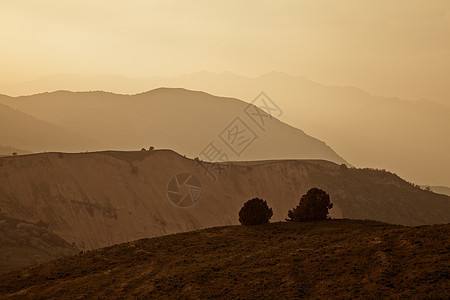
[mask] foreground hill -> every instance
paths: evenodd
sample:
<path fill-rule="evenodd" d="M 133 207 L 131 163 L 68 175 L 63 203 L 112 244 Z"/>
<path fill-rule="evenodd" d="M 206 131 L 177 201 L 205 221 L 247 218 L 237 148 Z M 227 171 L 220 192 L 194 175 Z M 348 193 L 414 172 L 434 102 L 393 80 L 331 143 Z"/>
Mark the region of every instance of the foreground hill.
<path fill-rule="evenodd" d="M 214 164 L 189 159 L 169 150 L 152 151 L 80 153 L 76 154 L 46 153 L 0 158 L 0 207 L 6 216 L 34 223 L 43 222 L 49 224 L 48 228 L 69 243 L 75 243 L 78 248 L 84 250 L 97 248 L 142 238 L 218 226 L 238 224 L 238 212 L 244 202 L 253 197 L 262 197 L 274 209 L 273 221 L 281 221 L 286 218 L 288 210 L 297 205 L 301 196 L 311 187 L 322 188 L 330 194 L 334 207 L 331 212 L 332 216 L 359 219 L 371 219 L 406 225 L 418 225 L 450 222 L 450 197 L 422 190 L 406 182 L 394 174 L 382 171 L 348 168 L 327 161 L 307 160 L 263 161 Z"/>
<path fill-rule="evenodd" d="M 149 298 L 156 299 L 193 298 L 280 298 L 289 299 L 309 297 L 316 298 L 403 298 L 442 299 L 448 297 L 450 290 L 448 284 L 450 269 L 450 244 L 447 238 L 450 233 L 450 224 L 415 227 L 403 227 L 368 221 L 332 220 L 322 222 L 300 223 L 277 223 L 251 227 L 237 226 L 221 227 L 137 241 L 97 250 L 32 267 L 0 276 L 0 296 L 6 298 L 110 298 Z"/>
<path fill-rule="evenodd" d="M 0 101 L 23 112 L 96 142 L 95 146 L 86 148 L 86 143 L 71 147 L 71 152 L 104 149 L 116 149 L 125 150 L 147 148 L 151 146 L 176 149 L 191 157 L 199 156 L 210 143 L 221 152 L 222 160 L 231 160 L 292 159 L 323 159 L 339 163 L 346 162 L 323 142 L 306 134 L 302 130 L 289 126 L 275 118 L 278 112 L 269 111 L 274 117 L 257 108 L 237 99 L 218 97 L 201 92 L 178 89 L 159 88 L 145 93 L 134 95 L 123 95 L 101 92 L 89 92 L 77 93 L 62 91 L 14 98 L 10 97 L 0 97 Z M 60 148 L 50 147 L 45 141 L 41 141 L 40 147 L 47 151 Z M 214 157 L 203 157 L 202 159 L 215 160 Z M 20 141 L 25 144 L 29 141 L 24 138 Z M 262 106 L 264 102 L 259 102 L 257 106 Z M 30 145 L 27 149 L 34 150 Z"/>
<path fill-rule="evenodd" d="M 68 243 L 48 229 L 48 224 L 41 221 L 35 224 L 28 222 L 8 217 L 1 213 L 0 214 L 0 273 L 25 267 L 30 265 L 45 262 L 60 257 L 77 254 L 79 251 L 76 246 Z"/>

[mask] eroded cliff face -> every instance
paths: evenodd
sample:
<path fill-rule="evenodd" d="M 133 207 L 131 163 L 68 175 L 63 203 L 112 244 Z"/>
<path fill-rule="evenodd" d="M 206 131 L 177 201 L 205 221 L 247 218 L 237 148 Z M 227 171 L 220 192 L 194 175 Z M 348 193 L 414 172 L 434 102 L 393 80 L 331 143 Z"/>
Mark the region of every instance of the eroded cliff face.
<path fill-rule="evenodd" d="M 47 222 L 51 230 L 70 243 L 75 243 L 79 249 L 91 249 L 143 238 L 216 226 L 238 224 L 238 211 L 249 198 L 258 197 L 265 199 L 273 209 L 273 221 L 284 221 L 288 210 L 294 207 L 305 192 L 312 187 L 324 188 L 329 194 L 335 206 L 331 212 L 332 217 L 372 219 L 408 225 L 449 223 L 450 197 L 420 190 L 392 174 L 380 171 L 350 169 L 325 161 L 281 161 L 243 162 L 219 165 L 188 159 L 168 150 L 159 151 L 82 153 L 76 154 L 47 153 L 0 158 L 0 209 L 4 215 L 31 222 Z"/>

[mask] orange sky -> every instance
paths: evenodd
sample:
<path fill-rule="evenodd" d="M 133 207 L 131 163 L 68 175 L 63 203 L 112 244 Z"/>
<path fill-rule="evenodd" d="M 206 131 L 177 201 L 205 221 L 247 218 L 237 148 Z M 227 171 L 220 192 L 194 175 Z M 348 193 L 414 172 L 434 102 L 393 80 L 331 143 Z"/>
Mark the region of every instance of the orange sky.
<path fill-rule="evenodd" d="M 217 72 L 228 71 L 247 76 L 255 76 L 275 70 L 305 76 L 316 81 L 329 84 L 357 86 L 377 95 L 398 96 L 411 99 L 426 98 L 450 105 L 450 0 L 397 0 L 365 0 L 241 1 L 233 0 L 224 2 L 201 0 L 186 1 L 164 0 L 155 1 L 133 0 L 129 1 L 101 0 L 95 1 L 79 0 L 75 1 L 43 0 L 39 1 L 1 0 L 0 5 L 0 83 L 13 83 L 59 73 L 71 73 L 84 75 L 103 74 L 118 74 L 134 77 L 157 76 L 172 76 L 204 70 Z"/>

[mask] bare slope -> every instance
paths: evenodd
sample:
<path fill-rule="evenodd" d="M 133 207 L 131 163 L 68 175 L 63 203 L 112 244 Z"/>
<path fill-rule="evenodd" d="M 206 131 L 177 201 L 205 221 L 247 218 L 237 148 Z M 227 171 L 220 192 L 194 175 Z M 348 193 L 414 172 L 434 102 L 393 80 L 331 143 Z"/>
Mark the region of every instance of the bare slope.
<path fill-rule="evenodd" d="M 450 197 L 424 191 L 412 186 L 393 174 L 381 171 L 348 169 L 327 161 L 296 160 L 237 163 L 230 165 L 222 164 L 219 171 L 216 165 L 190 160 L 168 150 L 159 151 L 109 152 L 74 154 L 49 153 L 0 158 L 0 205 L 2 212 L 11 217 L 35 223 L 41 220 L 49 224 L 50 229 L 70 243 L 75 242 L 79 249 L 92 249 L 141 238 L 222 225 L 238 224 L 237 214 L 244 202 L 253 197 L 263 197 L 274 210 L 273 221 L 284 220 L 288 211 L 298 203 L 300 196 L 312 187 L 322 188 L 329 192 L 335 207 L 332 211 L 332 216 L 339 217 L 380 220 L 385 222 L 413 225 L 450 222 Z M 179 206 L 168 200 L 168 191 L 177 191 L 173 177 L 179 174 L 193 174 L 197 181 L 190 181 L 191 186 L 181 184 L 184 176 L 176 177 L 180 184 L 179 195 L 171 192 L 172 198 Z M 192 204 L 191 199 L 198 200 L 193 207 L 180 207 Z M 181 201 L 180 195 L 192 195 Z M 201 186 L 201 195 L 197 191 L 196 186 Z"/>
<path fill-rule="evenodd" d="M 252 115 L 254 107 L 246 113 L 247 103 L 236 99 L 219 97 L 200 92 L 177 89 L 160 88 L 152 91 L 131 96 L 100 92 L 75 93 L 62 91 L 15 98 L 4 98 L 3 102 L 31 115 L 96 141 L 97 145 L 88 150 L 111 149 L 129 150 L 152 146 L 174 149 L 193 157 L 198 156 L 211 142 L 224 153 L 229 160 L 249 160 L 291 158 L 314 159 L 324 159 L 340 163 L 346 162 L 323 142 L 316 139 L 295 128 L 267 116 Z M 72 151 L 85 151 L 84 145 L 72 147 Z"/>
<path fill-rule="evenodd" d="M 236 226 L 221 227 L 137 241 L 106 248 L 32 267 L 0 276 L 0 298 L 105 298 L 141 298 L 160 299 L 191 298 L 195 299 L 232 298 L 294 299 L 301 298 L 369 298 L 373 299 L 396 298 L 444 299 L 449 296 L 450 246 L 447 238 L 450 233 L 450 225 L 435 225 L 410 228 L 366 221 L 334 220 L 314 223 L 278 223 L 252 227 Z"/>

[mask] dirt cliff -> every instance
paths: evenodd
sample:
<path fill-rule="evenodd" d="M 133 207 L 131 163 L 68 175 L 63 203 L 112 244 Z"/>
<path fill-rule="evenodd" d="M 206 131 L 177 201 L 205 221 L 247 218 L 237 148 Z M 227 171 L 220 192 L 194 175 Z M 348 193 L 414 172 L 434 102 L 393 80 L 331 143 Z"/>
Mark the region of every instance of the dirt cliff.
<path fill-rule="evenodd" d="M 414 225 L 450 222 L 450 197 L 422 190 L 404 181 L 395 175 L 384 171 L 354 169 L 324 161 L 298 160 L 248 162 L 213 164 L 186 158 L 170 150 L 155 151 L 80 153 L 76 154 L 54 153 L 44 153 L 0 158 L 0 208 L 5 216 L 35 223 L 41 221 L 49 224 L 48 228 L 69 243 L 75 243 L 79 249 L 92 249 L 143 238 L 209 227 L 238 224 L 238 212 L 244 202 L 253 197 L 262 197 L 273 209 L 274 215 L 272 221 L 284 220 L 288 210 L 297 204 L 302 194 L 312 187 L 324 188 L 330 195 L 335 206 L 331 212 L 332 217 L 371 219 L 407 225 Z"/>

